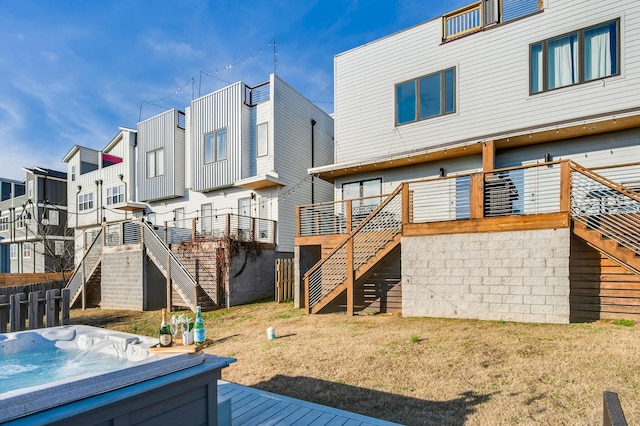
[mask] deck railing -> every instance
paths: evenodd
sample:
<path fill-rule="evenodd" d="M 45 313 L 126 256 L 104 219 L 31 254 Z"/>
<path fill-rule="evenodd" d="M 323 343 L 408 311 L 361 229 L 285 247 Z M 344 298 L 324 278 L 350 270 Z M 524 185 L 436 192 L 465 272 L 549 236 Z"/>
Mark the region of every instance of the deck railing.
<path fill-rule="evenodd" d="M 408 223 L 424 223 L 464 219 L 513 215 L 527 215 L 560 212 L 561 195 L 559 191 L 561 178 L 561 162 L 552 162 L 515 168 L 507 168 L 489 172 L 468 173 L 440 178 L 430 178 L 407 182 L 408 188 Z M 375 207 L 373 204 L 385 199 L 387 195 L 298 206 L 298 236 L 315 236 L 333 234 L 346 234 L 357 227 Z M 371 204 L 368 211 L 359 207 L 365 203 Z M 352 210 L 351 218 L 343 213 Z M 476 211 L 478 205 L 483 207 L 480 211 Z"/>
<path fill-rule="evenodd" d="M 229 237 L 241 241 L 249 242 L 272 243 L 276 243 L 276 222 L 272 220 L 233 214 L 217 214 L 219 215 L 203 216 L 193 218 L 168 221 L 165 224 L 166 240 L 168 244 L 204 239 L 209 237 L 216 238 Z M 162 229 L 158 232 L 162 234 Z"/>
<path fill-rule="evenodd" d="M 345 200 L 340 200 L 308 205 L 297 206 L 298 230 L 298 236 L 312 236 L 334 234 L 346 234 L 357 227 L 389 194 L 371 196 Z"/>
<path fill-rule="evenodd" d="M 171 281 L 173 286 L 183 299 L 192 311 L 196 311 L 197 301 L 197 282 L 182 264 L 176 256 L 165 244 L 149 223 L 143 222 L 143 233 L 144 243 L 148 254 L 154 258 L 157 265 L 163 269 L 165 274 L 170 274 Z"/>
<path fill-rule="evenodd" d="M 449 40 L 453 38 L 459 37 L 465 34 L 476 31 L 482 28 L 483 24 L 482 1 L 479 1 L 444 15 L 442 19 L 443 31 L 443 40 Z"/>
<path fill-rule="evenodd" d="M 640 255 L 640 194 L 626 187 L 591 170 L 572 164 L 571 180 L 572 184 L 571 210 L 573 219 L 584 224 L 590 229 L 596 230 L 608 239 L 616 242 Z"/>
<path fill-rule="evenodd" d="M 347 238 L 340 244 L 326 257 L 305 274 L 304 278 L 307 298 L 306 305 L 310 310 L 325 297 L 347 281 L 353 287 L 353 278 L 349 274 L 354 273 L 380 251 L 402 231 L 402 197 L 401 186 L 394 193 L 389 196 L 366 217 L 350 234 L 350 238 Z M 348 202 L 348 206 L 352 205 Z"/>
<path fill-rule="evenodd" d="M 70 302 L 72 306 L 85 287 L 87 281 L 91 276 L 100 262 L 102 250 L 104 243 L 104 229 L 100 229 L 78 266 L 75 270 L 67 284 L 67 287 L 70 291 Z M 83 298 L 83 309 L 85 306 Z"/>
<path fill-rule="evenodd" d="M 252 87 L 245 85 L 245 97 L 244 102 L 246 105 L 251 107 L 256 105 L 261 102 L 268 101 L 270 98 L 270 82 L 268 81 Z"/>

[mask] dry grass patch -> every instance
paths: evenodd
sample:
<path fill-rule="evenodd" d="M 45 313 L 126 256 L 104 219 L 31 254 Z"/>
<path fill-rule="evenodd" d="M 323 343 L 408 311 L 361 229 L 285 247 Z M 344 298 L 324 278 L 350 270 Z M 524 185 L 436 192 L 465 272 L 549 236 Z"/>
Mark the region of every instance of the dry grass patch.
<path fill-rule="evenodd" d="M 602 423 L 602 391 L 617 391 L 629 424 L 640 424 L 640 341 L 640 327 L 602 322 L 590 324 L 546 325 L 386 316 L 306 315 L 291 305 L 267 302 L 204 313 L 208 336 L 217 342 L 206 352 L 237 358 L 237 362 L 223 371 L 223 379 L 269 391 L 408 425 L 453 424 L 485 425 L 490 424 L 569 424 L 596 425 Z M 102 310 L 72 310 L 72 322 L 94 325 L 141 334 L 156 335 L 160 318 L 159 312 L 144 313 Z M 276 340 L 266 340 L 266 327 L 276 328 Z"/>

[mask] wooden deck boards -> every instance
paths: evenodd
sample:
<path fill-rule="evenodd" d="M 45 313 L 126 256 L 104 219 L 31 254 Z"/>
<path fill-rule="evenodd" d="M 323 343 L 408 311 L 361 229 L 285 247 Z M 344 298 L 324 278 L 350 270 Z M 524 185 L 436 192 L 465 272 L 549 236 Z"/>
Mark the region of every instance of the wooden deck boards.
<path fill-rule="evenodd" d="M 301 426 L 388 426 L 397 424 L 325 406 L 256 389 L 220 380 L 218 384 L 218 400 L 231 398 L 231 426 L 256 426 L 260 425 Z"/>

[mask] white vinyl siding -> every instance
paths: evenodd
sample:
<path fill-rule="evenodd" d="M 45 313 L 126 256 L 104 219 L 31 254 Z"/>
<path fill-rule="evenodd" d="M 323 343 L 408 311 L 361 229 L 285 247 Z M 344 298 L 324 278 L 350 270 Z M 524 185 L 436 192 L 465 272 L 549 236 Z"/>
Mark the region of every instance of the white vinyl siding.
<path fill-rule="evenodd" d="M 299 94 L 296 90 L 277 77 L 272 77 L 272 102 L 273 114 L 272 129 L 274 152 L 274 165 L 280 179 L 288 183 L 281 191 L 277 208 L 277 216 L 271 216 L 278 219 L 278 251 L 293 251 L 293 243 L 296 232 L 296 205 L 312 203 L 311 185 L 313 182 L 313 203 L 333 200 L 333 185 L 319 179 L 312 179 L 307 172 L 311 165 L 311 119 L 317 120 L 314 129 L 314 156 L 315 167 L 333 163 L 333 120 L 318 107 Z"/>
<path fill-rule="evenodd" d="M 640 93 L 640 33 L 633 28 L 640 28 L 640 9 L 636 1 L 625 0 L 617 2 L 595 2 L 586 7 L 580 2 L 553 2 L 553 8 L 449 42 L 441 43 L 441 19 L 436 19 L 343 53 L 335 57 L 336 163 L 364 161 L 461 141 L 480 143 L 491 135 L 505 135 L 520 129 L 637 107 L 637 100 L 628 93 Z M 529 47 L 534 43 L 613 20 L 620 18 L 620 56 L 623 61 L 617 76 L 602 81 L 594 81 L 535 96 L 529 96 Z M 456 113 L 395 127 L 394 90 L 398 82 L 409 81 L 432 70 L 456 68 Z"/>

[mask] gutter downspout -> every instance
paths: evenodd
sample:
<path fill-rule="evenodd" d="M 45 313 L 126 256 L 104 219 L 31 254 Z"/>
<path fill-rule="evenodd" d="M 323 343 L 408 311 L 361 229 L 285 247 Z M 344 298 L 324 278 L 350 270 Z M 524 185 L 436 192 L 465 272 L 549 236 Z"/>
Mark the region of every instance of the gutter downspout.
<path fill-rule="evenodd" d="M 315 132 L 314 130 L 317 123 L 314 119 L 311 119 L 311 167 L 314 168 L 315 166 Z M 314 177 L 312 174 L 311 179 L 311 204 L 315 204 L 314 181 Z"/>

